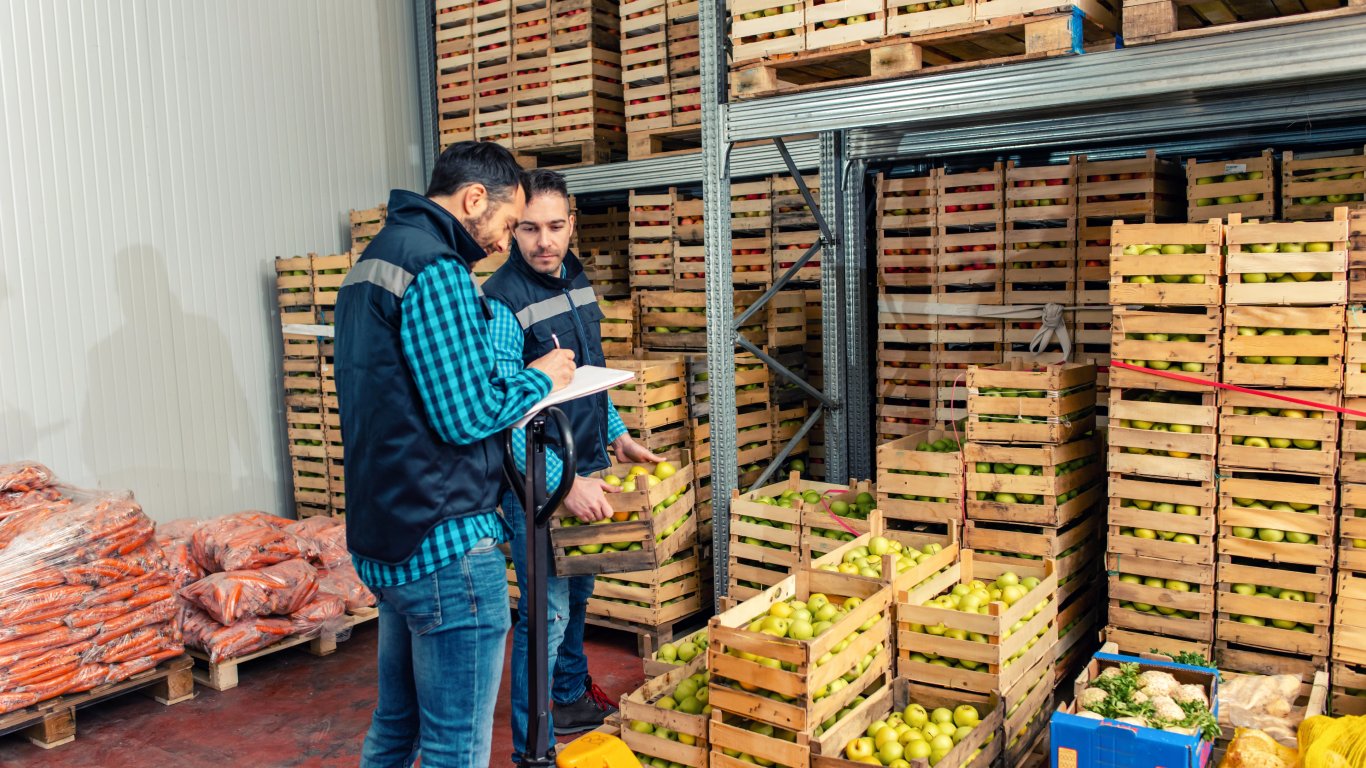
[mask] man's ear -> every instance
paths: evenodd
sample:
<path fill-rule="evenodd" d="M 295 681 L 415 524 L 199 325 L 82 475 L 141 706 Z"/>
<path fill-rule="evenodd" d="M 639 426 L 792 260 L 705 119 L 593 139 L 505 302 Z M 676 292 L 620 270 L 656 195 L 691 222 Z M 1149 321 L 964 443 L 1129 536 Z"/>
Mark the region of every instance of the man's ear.
<path fill-rule="evenodd" d="M 487 204 L 488 192 L 486 187 L 480 183 L 475 183 L 465 188 L 463 197 L 460 206 L 464 214 L 471 218 L 476 218 L 482 214 L 484 208 Z"/>

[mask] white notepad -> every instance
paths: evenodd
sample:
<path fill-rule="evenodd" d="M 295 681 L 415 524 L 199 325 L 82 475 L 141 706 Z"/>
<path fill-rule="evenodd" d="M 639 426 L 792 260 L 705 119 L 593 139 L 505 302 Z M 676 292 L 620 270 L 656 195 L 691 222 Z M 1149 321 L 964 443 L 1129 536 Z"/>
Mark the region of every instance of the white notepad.
<path fill-rule="evenodd" d="M 532 406 L 526 415 L 513 426 L 518 429 L 525 428 L 534 416 L 549 407 L 612 389 L 633 379 L 634 372 L 595 366 L 581 366 L 576 368 L 573 378 L 568 386 L 552 393 Z"/>

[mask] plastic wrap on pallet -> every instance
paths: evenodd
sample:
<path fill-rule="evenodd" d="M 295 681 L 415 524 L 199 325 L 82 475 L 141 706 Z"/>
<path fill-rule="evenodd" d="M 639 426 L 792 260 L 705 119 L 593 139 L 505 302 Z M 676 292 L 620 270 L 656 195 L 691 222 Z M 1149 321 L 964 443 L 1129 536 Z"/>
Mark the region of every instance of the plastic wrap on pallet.
<path fill-rule="evenodd" d="M 57 486 L 44 468 L 43 488 L 27 485 L 30 490 L 55 490 L 57 498 L 25 506 L 0 519 L 0 714 L 16 710 L 65 694 L 85 691 L 108 682 L 116 682 L 155 667 L 160 661 L 183 653 L 178 606 L 167 561 L 153 539 L 154 527 L 130 494 L 95 493 Z M 6 486 L 19 490 L 13 479 L 19 473 L 9 473 Z"/>
<path fill-rule="evenodd" d="M 262 512 L 246 511 L 213 520 L 195 532 L 192 538 L 192 554 L 208 573 L 253 569 L 314 554 L 308 543 L 284 528 L 293 521 Z"/>

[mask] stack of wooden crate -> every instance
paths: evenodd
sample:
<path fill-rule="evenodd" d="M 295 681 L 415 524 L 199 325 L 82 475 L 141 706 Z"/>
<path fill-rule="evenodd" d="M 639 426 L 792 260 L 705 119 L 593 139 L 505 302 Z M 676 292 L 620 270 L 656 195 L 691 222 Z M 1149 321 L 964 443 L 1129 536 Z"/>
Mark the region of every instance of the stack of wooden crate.
<path fill-rule="evenodd" d="M 1110 302 L 1108 295 L 1110 276 L 1108 268 L 1111 250 L 1111 226 L 1117 220 L 1132 223 L 1148 223 L 1178 221 L 1182 215 L 1181 200 L 1183 186 L 1179 168 L 1169 161 L 1158 159 L 1151 149 L 1142 157 L 1122 160 L 1094 161 L 1083 155 L 1079 157 L 1077 214 L 1078 242 L 1077 305 L 1104 305 Z"/>
<path fill-rule="evenodd" d="M 772 193 L 771 204 L 772 244 L 773 263 L 772 274 L 775 279 L 788 272 L 805 253 L 821 239 L 820 231 L 813 213 L 793 177 L 785 175 L 776 175 L 770 181 Z M 793 280 L 799 283 L 819 283 L 821 255 L 818 251 L 794 276 Z M 818 173 L 803 174 L 803 180 L 813 199 L 820 205 L 820 177 Z"/>
<path fill-rule="evenodd" d="M 475 92 L 474 87 L 475 75 L 473 39 L 474 0 L 440 0 L 436 5 L 435 28 L 437 97 L 437 115 L 440 146 L 444 148 L 450 144 L 475 139 Z"/>
<path fill-rule="evenodd" d="M 1254 157 L 1200 160 L 1188 157 L 1185 165 L 1187 206 L 1187 222 L 1198 223 L 1212 219 L 1227 220 L 1232 214 L 1238 214 L 1247 219 L 1269 219 L 1274 217 L 1276 209 L 1276 181 L 1274 153 L 1269 149 Z"/>
<path fill-rule="evenodd" d="M 332 343 L 330 339 L 284 332 L 282 361 L 288 447 L 291 460 L 296 513 L 300 517 L 343 514 L 345 509 L 344 464 L 333 365 Z M 353 262 L 352 253 L 327 256 L 313 255 L 275 259 L 277 298 L 282 326 L 333 324 L 337 292 Z"/>
<path fill-rule="evenodd" d="M 381 205 L 371 209 L 350 211 L 349 217 L 350 221 L 351 252 L 358 260 L 369 243 L 382 228 L 387 217 L 387 205 Z"/>
<path fill-rule="evenodd" d="M 1225 230 L 1227 284 L 1225 288 L 1223 381 L 1254 391 L 1221 391 L 1219 404 L 1218 617 L 1215 634 L 1221 667 L 1243 672 L 1291 672 L 1309 677 L 1327 665 L 1336 538 L 1339 416 L 1334 412 L 1271 399 L 1278 396 L 1336 407 L 1342 401 L 1348 237 L 1346 210 L 1340 208 L 1335 219 L 1327 222 L 1245 223 L 1233 213 Z M 1263 592 L 1282 599 L 1267 601 Z"/>
<path fill-rule="evenodd" d="M 1114 224 L 1110 239 L 1111 300 L 1114 305 L 1113 360 L 1148 370 L 1110 369 L 1109 449 L 1110 497 L 1107 568 L 1111 576 L 1108 639 L 1127 653 L 1190 651 L 1210 659 L 1214 635 L 1215 584 L 1217 400 L 1214 388 L 1192 380 L 1218 381 L 1223 330 L 1221 226 L 1217 220 L 1202 224 Z M 1149 372 L 1178 371 L 1184 380 L 1164 378 Z"/>
<path fill-rule="evenodd" d="M 1004 305 L 1070 304 L 1074 298 L 1077 269 L 1077 162 L 1074 156 L 1068 163 L 1030 167 L 1022 166 L 1013 161 L 1007 163 L 1005 184 L 1006 226 L 1004 264 Z M 1046 350 L 1031 352 L 1030 343 L 1043 325 L 1040 320 L 1006 320 L 1003 325 L 1004 356 L 1006 360 L 1017 359 L 1032 362 L 1060 362 L 1063 358 L 1059 340 L 1055 338 Z"/>
<path fill-rule="evenodd" d="M 584 266 L 586 274 L 599 297 L 621 298 L 630 296 L 629 273 L 629 216 L 626 210 L 614 205 L 589 209 L 580 209 L 576 215 L 575 249 Z"/>
<path fill-rule="evenodd" d="M 821 288 L 807 288 L 802 290 L 807 322 L 807 340 L 804 346 L 808 382 L 819 390 L 824 391 L 823 304 Z M 825 453 L 824 420 L 820 420 L 808 434 L 809 450 L 804 470 L 808 476 L 820 480 L 825 479 Z"/>
<path fill-rule="evenodd" d="M 655 152 L 658 138 L 698 133 L 701 117 L 700 74 L 700 52 L 696 3 L 667 2 L 663 0 L 633 0 L 621 4 L 621 48 L 626 100 L 626 125 L 631 159 L 637 159 Z"/>
<path fill-rule="evenodd" d="M 1333 218 L 1336 208 L 1343 205 L 1359 206 L 1366 197 L 1366 150 L 1351 149 L 1317 153 L 1302 153 L 1298 155 L 1290 151 L 1283 152 L 1282 161 L 1282 217 L 1291 220 L 1316 220 Z"/>
<path fill-rule="evenodd" d="M 1331 673 L 1334 714 L 1366 715 L 1366 625 L 1365 617 L 1366 583 L 1366 417 L 1344 413 L 1340 425 L 1339 506 L 1336 561 L 1336 602 L 1332 626 Z M 1366 241 L 1363 237 L 1366 209 L 1353 209 L 1349 216 L 1349 266 L 1349 302 L 1345 358 L 1344 407 L 1366 414 L 1366 310 L 1359 303 L 1366 295 L 1366 276 L 1357 269 L 1366 265 Z"/>
<path fill-rule="evenodd" d="M 891 178 L 884 174 L 877 178 L 876 264 L 878 273 L 877 390 L 877 431 L 887 441 L 924 429 L 934 421 L 937 385 L 934 361 L 937 338 L 936 318 L 917 310 L 912 304 L 934 300 L 937 199 L 937 176 Z"/>
<path fill-rule="evenodd" d="M 669 289 L 673 287 L 674 241 L 673 243 L 675 198 L 673 189 L 665 188 L 656 190 L 632 190 L 629 194 L 628 241 L 628 283 L 632 292 L 647 289 Z"/>

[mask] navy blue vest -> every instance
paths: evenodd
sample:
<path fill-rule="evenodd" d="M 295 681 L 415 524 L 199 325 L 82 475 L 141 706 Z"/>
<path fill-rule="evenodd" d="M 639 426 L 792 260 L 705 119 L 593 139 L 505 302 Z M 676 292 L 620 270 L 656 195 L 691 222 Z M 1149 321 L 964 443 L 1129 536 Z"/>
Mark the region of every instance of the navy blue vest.
<path fill-rule="evenodd" d="M 335 370 L 345 449 L 348 545 L 351 551 L 369 560 L 394 565 L 408 561 L 433 527 L 447 519 L 495 510 L 503 483 L 501 434 L 469 445 L 453 445 L 444 441 L 427 420 L 425 407 L 403 352 L 400 332 L 402 295 L 422 271 L 442 259 L 457 259 L 467 268 L 486 254 L 452 215 L 423 196 L 396 189 L 391 193 L 386 224 L 351 270 L 337 296 Z"/>
<path fill-rule="evenodd" d="M 528 364 L 555 349 L 557 339 L 561 347 L 574 350 L 576 364 L 602 366 L 604 362 L 599 325 L 604 316 L 581 263 L 571 251 L 565 256 L 563 278 L 539 274 L 527 264 L 514 242 L 508 261 L 483 286 L 488 296 L 508 306 L 517 318 L 524 332 L 523 365 Z M 560 406 L 570 420 L 575 441 L 578 474 L 582 475 L 607 468 L 610 464 L 607 452 L 607 392 L 568 402 Z M 558 431 L 553 422 L 548 422 L 548 433 L 558 437 Z"/>

